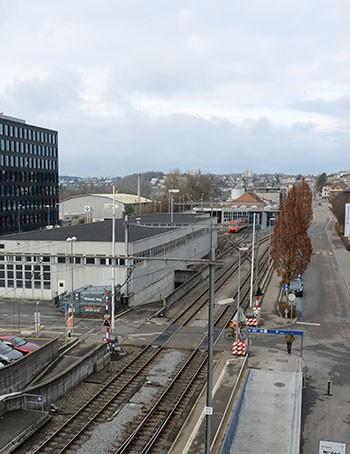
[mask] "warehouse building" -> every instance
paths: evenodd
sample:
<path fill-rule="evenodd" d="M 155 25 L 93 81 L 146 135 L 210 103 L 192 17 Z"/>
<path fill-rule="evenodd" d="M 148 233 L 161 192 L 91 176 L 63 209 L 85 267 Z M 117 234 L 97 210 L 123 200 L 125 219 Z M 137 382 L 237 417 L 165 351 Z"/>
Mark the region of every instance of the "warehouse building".
<path fill-rule="evenodd" d="M 75 196 L 60 202 L 59 208 L 60 220 L 65 224 L 73 224 L 81 222 L 92 222 L 101 221 L 112 217 L 113 194 L 86 194 Z M 151 205 L 152 201 L 144 197 L 132 194 L 115 193 L 115 212 L 117 218 L 123 218 L 124 214 L 130 214 L 142 212 L 143 208 Z"/>
<path fill-rule="evenodd" d="M 112 286 L 112 266 L 115 266 L 115 284 L 121 286 L 121 294 L 131 307 L 164 299 L 174 288 L 174 280 L 175 270 L 186 270 L 187 264 L 180 260 L 175 262 L 162 260 L 142 261 L 144 257 L 163 259 L 167 258 L 192 259 L 201 258 L 208 255 L 212 222 L 208 215 L 176 214 L 171 224 L 169 214 L 161 214 L 154 215 L 146 215 L 139 218 L 132 218 L 126 223 L 121 219 L 116 220 L 115 239 L 115 252 L 116 260 L 112 260 L 112 220 L 15 234 L 0 237 L 0 298 L 51 300 L 63 293 L 89 285 L 98 286 Z M 216 229 L 213 229 L 214 246 L 216 244 Z M 127 256 L 135 258 L 127 260 Z"/>

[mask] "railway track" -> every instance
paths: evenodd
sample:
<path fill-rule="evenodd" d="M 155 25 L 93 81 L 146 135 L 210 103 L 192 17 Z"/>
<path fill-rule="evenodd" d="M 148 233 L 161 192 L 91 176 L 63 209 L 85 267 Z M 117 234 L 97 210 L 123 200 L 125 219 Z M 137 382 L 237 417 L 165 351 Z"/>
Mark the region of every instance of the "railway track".
<path fill-rule="evenodd" d="M 178 315 L 157 339 L 147 346 L 133 358 L 131 362 L 115 375 L 108 380 L 101 390 L 96 393 L 92 398 L 32 452 L 37 453 L 60 453 L 73 448 L 82 434 L 86 433 L 94 422 L 104 421 L 112 416 L 122 404 L 128 401 L 143 384 L 149 368 L 161 355 L 168 340 L 176 334 L 180 328 L 188 324 L 207 302 L 207 288 L 192 302 L 191 306 L 181 311 Z M 185 372 L 194 368 L 190 365 L 198 361 L 204 365 L 206 361 L 206 353 L 197 349 L 188 356 L 177 375 L 179 382 L 170 394 L 175 397 L 179 387 L 182 389 L 180 383 L 184 383 L 186 388 L 188 382 Z M 237 269 L 238 265 L 235 260 L 232 265 L 217 276 L 216 283 L 217 289 L 224 285 Z M 228 308 L 224 308 L 220 313 L 221 318 Z M 198 378 L 203 374 L 198 366 Z M 165 411 L 159 410 L 161 415 Z M 188 378 L 192 375 L 188 372 Z M 262 242 L 266 241 L 265 237 Z"/>
<path fill-rule="evenodd" d="M 201 344 L 193 352 L 186 362 L 183 367 L 173 379 L 161 396 L 144 419 L 125 441 L 124 443 L 115 449 L 114 454 L 135 453 L 157 453 L 166 452 L 171 444 L 171 440 L 172 434 L 176 434 L 181 426 L 185 416 L 182 416 L 190 404 L 198 394 L 197 389 L 201 390 L 205 384 L 206 376 L 207 353 L 202 350 L 201 346 L 205 341 L 205 337 Z M 224 308 L 217 315 L 215 321 L 215 328 L 220 330 L 220 334 L 216 337 L 216 341 L 225 329 L 229 321 L 234 314 L 229 308 Z M 250 279 L 249 272 L 244 280 L 241 290 L 242 294 L 242 306 L 247 305 L 250 288 Z M 260 274 L 265 271 L 268 263 L 268 257 L 260 267 Z"/>

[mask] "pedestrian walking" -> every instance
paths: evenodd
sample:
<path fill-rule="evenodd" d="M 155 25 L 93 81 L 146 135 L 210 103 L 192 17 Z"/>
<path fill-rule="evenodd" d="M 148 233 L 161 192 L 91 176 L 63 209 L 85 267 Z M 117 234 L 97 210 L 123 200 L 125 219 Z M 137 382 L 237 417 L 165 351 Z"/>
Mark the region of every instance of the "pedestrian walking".
<path fill-rule="evenodd" d="M 285 337 L 286 342 L 287 346 L 287 350 L 289 355 L 291 354 L 292 345 L 295 339 L 294 335 L 290 334 L 287 334 Z"/>

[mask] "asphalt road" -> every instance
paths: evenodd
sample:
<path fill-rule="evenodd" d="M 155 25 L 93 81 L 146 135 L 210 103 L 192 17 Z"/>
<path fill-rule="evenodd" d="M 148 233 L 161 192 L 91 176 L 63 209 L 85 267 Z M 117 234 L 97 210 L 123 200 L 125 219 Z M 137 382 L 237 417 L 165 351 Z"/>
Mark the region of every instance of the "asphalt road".
<path fill-rule="evenodd" d="M 340 240 L 334 232 L 334 221 L 327 205 L 323 202 L 323 206 L 314 206 L 314 221 L 310 229 L 310 234 L 312 241 L 314 254 L 310 265 L 304 276 L 305 282 L 304 301 L 302 313 L 299 317 L 299 322 L 314 323 L 320 323 L 320 326 L 304 325 L 296 324 L 296 328 L 304 330 L 304 354 L 306 378 L 303 400 L 303 423 L 301 453 L 306 454 L 319 453 L 319 440 L 345 442 L 350 453 L 350 294 L 349 290 L 350 278 L 350 253 L 346 252 Z M 327 382 L 332 379 L 332 395 L 327 396 Z"/>

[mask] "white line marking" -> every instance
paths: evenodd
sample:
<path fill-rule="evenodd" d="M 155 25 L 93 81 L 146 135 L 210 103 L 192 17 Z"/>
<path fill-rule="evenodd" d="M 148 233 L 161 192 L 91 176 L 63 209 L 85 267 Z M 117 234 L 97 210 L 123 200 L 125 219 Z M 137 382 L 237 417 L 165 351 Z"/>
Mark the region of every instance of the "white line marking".
<path fill-rule="evenodd" d="M 162 332 L 155 332 L 151 333 L 129 334 L 127 335 L 128 339 L 129 337 L 134 338 L 140 338 L 140 337 L 142 338 L 146 336 L 150 336 L 162 334 Z"/>
<path fill-rule="evenodd" d="M 319 326 L 320 326 L 320 323 L 308 322 L 297 321 L 296 324 L 303 325 Z"/>

